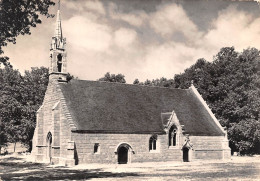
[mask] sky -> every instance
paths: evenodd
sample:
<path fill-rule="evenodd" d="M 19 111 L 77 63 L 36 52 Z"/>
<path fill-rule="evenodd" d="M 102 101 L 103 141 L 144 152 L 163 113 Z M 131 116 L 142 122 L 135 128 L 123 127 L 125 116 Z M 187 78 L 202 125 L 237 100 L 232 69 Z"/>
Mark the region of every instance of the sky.
<path fill-rule="evenodd" d="M 260 50 L 260 10 L 257 2 L 251 1 L 196 0 L 79 0 L 61 0 L 61 15 L 63 34 L 66 39 L 67 44 L 66 48 L 67 52 L 68 72 L 80 79 L 87 80 L 96 80 L 104 76 L 106 72 L 117 74 L 120 73 L 124 75 L 127 83 L 131 83 L 137 78 L 142 81 L 164 77 L 169 78 L 173 78 L 175 74 L 181 73 L 192 65 L 200 58 L 204 58 L 208 61 L 212 62 L 214 57 L 222 47 L 234 46 L 237 51 L 241 51 L 250 47 L 254 47 Z M 52 18 L 48 18 L 42 17 L 42 23 L 35 28 L 31 29 L 32 35 L 18 36 L 16 45 L 10 44 L 4 49 L 5 55 L 10 57 L 10 61 L 13 66 L 21 71 L 28 70 L 32 67 L 49 66 L 49 53 L 51 38 L 54 34 L 56 17 Z M 50 8 L 50 12 L 56 14 L 57 10 L 57 6 Z"/>

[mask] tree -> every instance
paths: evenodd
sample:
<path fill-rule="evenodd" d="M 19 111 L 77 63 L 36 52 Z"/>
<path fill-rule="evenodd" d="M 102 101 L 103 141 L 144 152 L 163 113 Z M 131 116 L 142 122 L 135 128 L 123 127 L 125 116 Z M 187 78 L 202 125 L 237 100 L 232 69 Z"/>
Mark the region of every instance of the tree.
<path fill-rule="evenodd" d="M 22 77 L 20 73 L 16 70 L 13 70 L 13 69 L 9 67 L 5 67 L 4 69 L 0 69 L 0 122 L 1 142 L 1 146 L 5 146 L 8 142 L 16 143 L 20 138 L 19 129 L 17 128 L 21 125 L 22 111 L 22 106 L 20 102 L 21 99 L 22 101 L 22 97 L 20 93 L 20 90 L 22 90 L 21 81 L 22 83 Z"/>
<path fill-rule="evenodd" d="M 144 85 L 151 86 L 152 86 L 152 81 L 151 81 L 147 79 L 146 80 L 144 83 Z"/>
<path fill-rule="evenodd" d="M 98 79 L 99 81 L 114 82 L 122 83 L 126 83 L 124 76 L 125 77 L 123 74 L 119 74 L 115 75 L 116 74 L 110 74 L 108 71 L 102 78 Z"/>
<path fill-rule="evenodd" d="M 236 147 L 239 151 L 241 155 L 248 154 L 255 154 L 259 153 L 260 147 L 260 122 L 259 120 L 251 119 L 245 119 L 247 120 L 243 120 L 236 124 L 234 122 L 229 131 L 232 144 L 231 142 L 231 144 L 236 146 Z"/>
<path fill-rule="evenodd" d="M 14 143 L 14 146 L 18 141 L 26 145 L 30 145 L 34 130 L 35 126 L 36 118 L 36 112 L 42 103 L 44 97 L 48 82 L 48 69 L 43 67 L 39 68 L 32 68 L 31 71 L 25 71 L 24 77 L 23 75 L 22 77 L 18 70 L 15 70 L 10 67 L 5 67 L 4 69 L 0 69 L 0 111 L 0 128 L 1 142 L 0 146 L 5 146 L 9 142 Z M 14 149 L 15 152 L 15 146 Z"/>
<path fill-rule="evenodd" d="M 7 128 L 4 123 L 1 119 L 0 117 L 0 154 L 2 153 L 1 151 L 3 147 L 6 147 L 8 142 L 8 136 L 7 131 L 6 133 Z"/>
<path fill-rule="evenodd" d="M 3 64 L 10 67 L 9 58 L 1 55 L 4 53 L 2 48 L 10 42 L 14 44 L 16 43 L 16 36 L 30 34 L 30 28 L 35 26 L 41 22 L 39 15 L 42 15 L 48 17 L 53 17 L 53 15 L 48 13 L 49 7 L 56 4 L 51 0 L 18 0 L 20 1 L 14 0 L 2 0 L 0 4 L 0 15 L 1 19 L 0 24 L 0 65 Z"/>
<path fill-rule="evenodd" d="M 139 84 L 141 82 L 137 79 L 135 79 L 133 83 L 134 84 Z"/>

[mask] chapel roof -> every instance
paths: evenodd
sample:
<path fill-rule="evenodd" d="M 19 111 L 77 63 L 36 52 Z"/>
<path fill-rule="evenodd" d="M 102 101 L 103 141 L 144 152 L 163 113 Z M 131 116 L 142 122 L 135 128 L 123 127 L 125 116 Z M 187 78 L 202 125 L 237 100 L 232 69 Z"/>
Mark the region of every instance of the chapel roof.
<path fill-rule="evenodd" d="M 163 122 L 161 115 L 161 113 L 171 112 L 174 111 L 181 125 L 184 125 L 185 133 L 194 136 L 223 136 L 224 134 L 215 122 L 198 98 L 191 89 L 177 89 L 156 87 L 126 84 L 97 81 L 76 80 L 72 80 L 67 83 L 60 83 L 60 86 L 69 110 L 78 131 L 94 132 L 115 133 L 164 133 Z"/>

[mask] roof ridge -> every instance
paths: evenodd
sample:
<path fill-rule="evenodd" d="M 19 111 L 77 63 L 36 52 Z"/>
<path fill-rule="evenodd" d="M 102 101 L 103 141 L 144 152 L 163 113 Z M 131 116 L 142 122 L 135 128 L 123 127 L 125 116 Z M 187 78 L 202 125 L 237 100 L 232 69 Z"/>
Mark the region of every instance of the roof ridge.
<path fill-rule="evenodd" d="M 189 88 L 185 89 L 177 88 L 168 87 L 154 86 L 145 85 L 133 84 L 124 83 L 116 82 L 101 81 L 95 80 L 85 80 L 79 79 L 75 79 L 70 81 L 82 81 L 95 82 L 100 83 L 115 84 L 127 86 L 139 86 L 153 88 L 167 89 L 174 90 L 184 90 L 189 91 Z"/>

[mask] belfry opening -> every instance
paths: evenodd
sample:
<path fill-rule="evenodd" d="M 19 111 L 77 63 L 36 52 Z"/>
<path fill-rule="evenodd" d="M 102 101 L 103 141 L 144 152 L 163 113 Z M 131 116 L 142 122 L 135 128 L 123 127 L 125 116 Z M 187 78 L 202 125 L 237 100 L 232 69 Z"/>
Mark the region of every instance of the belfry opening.
<path fill-rule="evenodd" d="M 62 55 L 60 54 L 58 54 L 57 58 L 57 62 L 58 72 L 61 72 L 62 70 Z"/>

